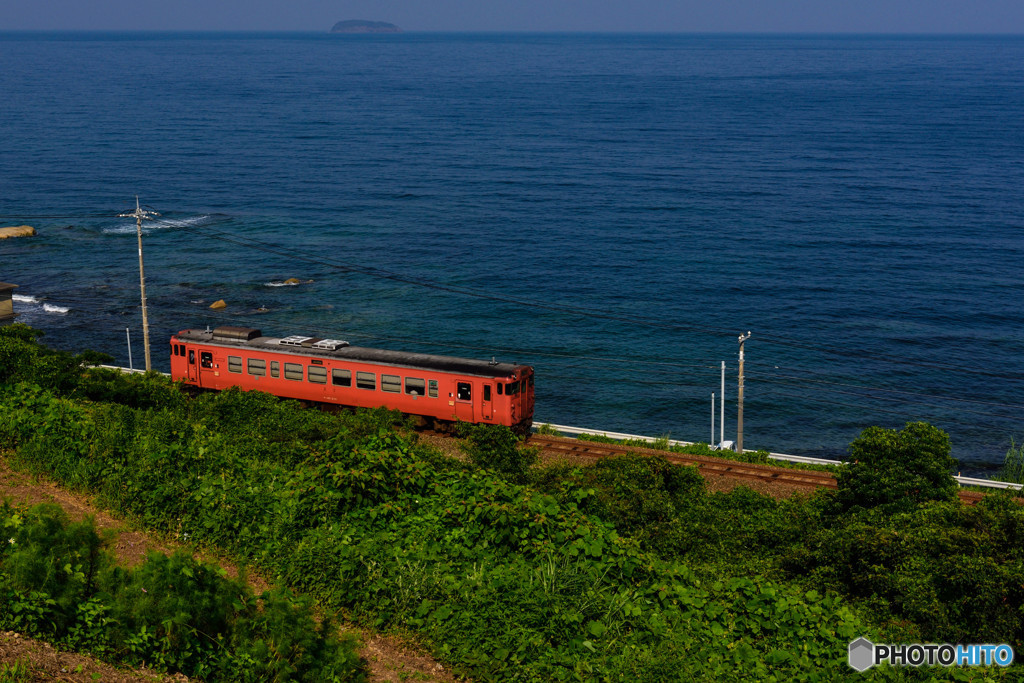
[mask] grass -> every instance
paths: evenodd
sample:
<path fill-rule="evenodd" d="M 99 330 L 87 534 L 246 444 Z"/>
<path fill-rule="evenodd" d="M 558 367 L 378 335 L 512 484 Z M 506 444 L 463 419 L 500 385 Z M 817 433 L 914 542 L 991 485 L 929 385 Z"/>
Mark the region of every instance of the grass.
<path fill-rule="evenodd" d="M 1024 444 L 1017 445 L 1011 437 L 1010 447 L 1006 454 L 1002 470 L 993 478 L 1001 481 L 1024 484 Z"/>

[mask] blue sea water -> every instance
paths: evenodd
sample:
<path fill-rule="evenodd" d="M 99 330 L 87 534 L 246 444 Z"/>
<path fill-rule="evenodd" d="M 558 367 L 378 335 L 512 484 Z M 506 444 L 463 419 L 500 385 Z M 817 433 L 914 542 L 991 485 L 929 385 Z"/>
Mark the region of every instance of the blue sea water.
<path fill-rule="evenodd" d="M 115 214 L 134 208 L 134 196 L 163 214 L 145 228 L 147 290 L 156 369 L 168 369 L 167 337 L 180 328 L 224 324 L 252 325 L 272 334 L 310 333 L 379 346 L 531 363 L 536 367 L 539 420 L 706 442 L 721 361 L 727 364 L 726 439 L 735 439 L 737 336 L 747 331 L 744 446 L 836 458 L 863 427 L 926 420 L 948 431 L 965 472 L 986 473 L 1000 463 L 1012 438 L 1023 439 L 1024 196 L 1024 37 L 400 34 L 396 35 L 0 33 L 0 224 L 36 226 L 36 238 L 0 241 L 0 280 L 20 285 L 15 307 L 58 348 L 106 350 L 127 366 L 126 327 L 131 329 L 134 364 L 143 358 L 134 221 Z M 273 286 L 290 277 L 313 281 L 298 287 Z M 220 313 L 207 308 L 217 298 L 230 304 Z"/>

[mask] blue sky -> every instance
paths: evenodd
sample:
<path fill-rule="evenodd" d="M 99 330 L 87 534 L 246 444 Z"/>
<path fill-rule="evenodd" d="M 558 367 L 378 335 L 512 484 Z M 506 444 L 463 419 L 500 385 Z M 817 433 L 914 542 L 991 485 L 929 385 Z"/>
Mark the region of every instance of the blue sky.
<path fill-rule="evenodd" d="M 325 31 L 338 20 L 353 19 L 389 21 L 408 31 L 774 32 L 961 33 L 1024 33 L 1024 0 L 431 0 L 177 0 L 152 3 L 141 0 L 9 0 L 0 4 L 0 30 L 256 30 Z"/>

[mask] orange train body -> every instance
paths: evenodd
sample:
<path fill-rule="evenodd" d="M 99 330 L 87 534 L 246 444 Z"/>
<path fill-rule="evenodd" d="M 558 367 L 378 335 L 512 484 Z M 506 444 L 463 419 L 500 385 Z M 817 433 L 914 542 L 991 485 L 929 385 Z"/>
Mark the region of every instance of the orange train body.
<path fill-rule="evenodd" d="M 394 409 L 442 425 L 457 422 L 504 425 L 524 434 L 532 424 L 534 401 L 534 378 L 531 366 L 352 346 L 340 340 L 295 336 L 281 338 L 263 337 L 260 329 L 221 326 L 213 330 L 182 330 L 171 338 L 171 378 L 202 389 L 219 390 L 235 387 L 245 390 L 259 390 L 286 398 L 341 406 Z"/>

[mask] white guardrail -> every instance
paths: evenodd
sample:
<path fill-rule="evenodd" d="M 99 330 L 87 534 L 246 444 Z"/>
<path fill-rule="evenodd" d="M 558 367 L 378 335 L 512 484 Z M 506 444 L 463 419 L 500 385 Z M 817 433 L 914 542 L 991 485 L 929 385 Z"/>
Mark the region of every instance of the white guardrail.
<path fill-rule="evenodd" d="M 602 436 L 618 440 L 635 439 L 653 442 L 658 439 L 648 436 L 611 432 L 599 430 L 573 427 L 540 422 L 535 424 L 535 428 L 541 425 L 545 425 L 563 434 L 572 436 L 582 434 Z M 974 486 L 991 488 L 1020 490 L 1024 488 L 1022 484 L 959 476 L 953 478 L 962 486 Z M 769 459 L 806 464 L 827 465 L 839 466 L 844 465 L 842 461 L 769 452 Z M 668 440 L 669 445 L 687 446 L 695 443 L 680 440 Z M 745 448 L 743 452 L 756 452 Z"/>

